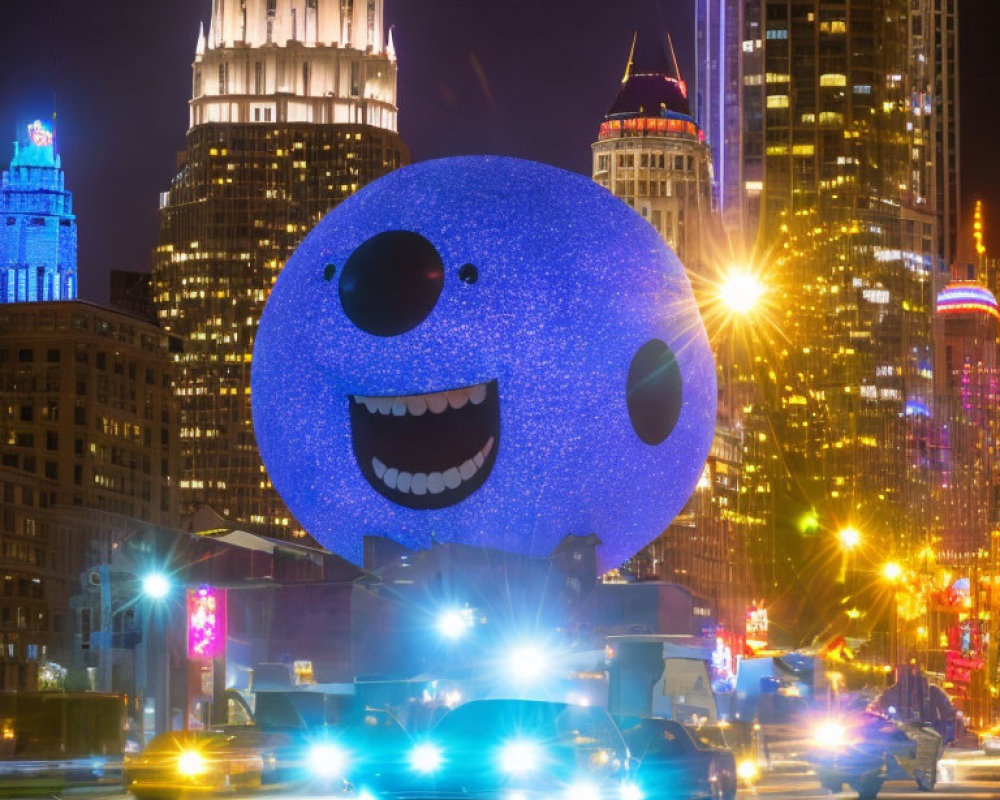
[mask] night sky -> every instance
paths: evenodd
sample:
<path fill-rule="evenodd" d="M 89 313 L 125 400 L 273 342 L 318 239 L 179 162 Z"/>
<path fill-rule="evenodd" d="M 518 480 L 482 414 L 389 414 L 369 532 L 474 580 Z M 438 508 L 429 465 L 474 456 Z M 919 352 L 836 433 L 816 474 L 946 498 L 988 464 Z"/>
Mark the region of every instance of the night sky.
<path fill-rule="evenodd" d="M 4 4 L 5 40 L 0 58 L 0 160 L 6 165 L 17 130 L 35 118 L 49 119 L 56 98 L 59 145 L 78 217 L 80 292 L 85 299 L 106 302 L 108 273 L 113 268 L 148 270 L 155 240 L 158 193 L 168 187 L 187 126 L 190 70 L 199 21 L 209 19 L 211 0 L 41 0 Z M 684 77 L 693 82 L 693 0 L 386 0 L 386 20 L 395 26 L 400 65 L 401 131 L 417 160 L 460 153 L 499 153 L 527 157 L 589 174 L 589 146 L 619 84 L 634 28 L 658 39 L 671 30 Z M 964 196 L 985 198 L 988 228 L 1000 228 L 1000 149 L 994 144 L 1000 125 L 1000 71 L 991 37 L 998 15 L 993 2 L 961 0 Z"/>

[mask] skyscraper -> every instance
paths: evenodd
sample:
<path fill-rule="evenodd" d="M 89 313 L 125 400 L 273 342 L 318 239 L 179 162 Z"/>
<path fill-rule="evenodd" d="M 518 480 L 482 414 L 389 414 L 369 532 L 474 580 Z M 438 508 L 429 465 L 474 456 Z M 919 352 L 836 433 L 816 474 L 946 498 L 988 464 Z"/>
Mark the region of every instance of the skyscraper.
<path fill-rule="evenodd" d="M 407 162 L 409 153 L 396 130 L 396 60 L 391 38 L 383 38 L 382 0 L 214 0 L 207 33 L 199 32 L 195 51 L 187 146 L 169 190 L 161 197 L 159 242 L 154 259 L 154 295 L 161 325 L 184 340 L 184 353 L 178 356 L 177 392 L 181 403 L 182 496 L 187 513 L 202 504 L 278 535 L 300 533 L 270 483 L 257 453 L 250 408 L 250 369 L 256 324 L 275 278 L 301 239 L 328 210 L 365 184 Z"/>
<path fill-rule="evenodd" d="M 748 240 L 755 236 L 762 182 L 763 85 L 752 77 L 749 82 L 744 81 L 744 74 L 761 75 L 762 45 L 760 31 L 760 0 L 696 0 L 696 68 L 694 94 L 695 115 L 701 124 L 711 149 L 714 172 L 713 194 L 716 207 L 729 234 Z"/>
<path fill-rule="evenodd" d="M 998 495 L 995 475 L 998 417 L 1000 410 L 1000 353 L 998 349 L 998 303 L 992 293 L 977 280 L 953 280 L 936 296 L 936 337 L 935 402 L 940 428 L 940 477 L 935 486 L 941 523 L 939 550 L 947 561 L 966 568 L 977 552 L 989 550 L 991 533 L 998 523 Z"/>
<path fill-rule="evenodd" d="M 932 322 L 934 285 L 953 259 L 957 216 L 957 72 L 955 3 L 860 0 L 847 4 L 826 0 L 790 3 L 785 0 L 698 0 L 698 99 L 712 117 L 705 127 L 711 147 L 730 168 L 716 169 L 726 224 L 754 244 L 780 304 L 779 335 L 760 347 L 763 412 L 771 423 L 784 476 L 780 526 L 786 537 L 786 583 L 802 573 L 799 564 L 843 526 L 856 525 L 871 544 L 904 550 L 934 535 L 930 503 L 933 384 Z M 797 522 L 805 517 L 819 522 L 813 534 L 800 537 Z"/>
<path fill-rule="evenodd" d="M 0 412 L 0 539 L 3 566 L 0 579 L 0 689 L 37 689 L 38 667 L 47 660 L 69 665 L 71 634 L 68 599 L 83 572 L 108 561 L 117 545 L 150 526 L 177 526 L 176 478 L 178 463 L 176 399 L 172 392 L 175 342 L 150 321 L 79 301 L 0 304 L 0 386 L 5 387 Z"/>
<path fill-rule="evenodd" d="M 0 216 L 4 223 L 0 228 L 0 303 L 75 299 L 77 294 L 77 238 L 76 221 L 72 211 L 72 194 L 66 190 L 60 155 L 56 154 L 53 133 L 38 120 L 27 127 L 27 138 L 15 144 L 14 156 L 0 183 Z"/>
<path fill-rule="evenodd" d="M 910 105 L 913 146 L 910 181 L 915 203 L 927 210 L 937 219 L 931 249 L 944 259 L 946 265 L 954 264 L 963 254 L 958 243 L 963 231 L 961 208 L 960 173 L 958 19 L 957 0 L 916 0 L 911 3 L 909 24 L 910 38 Z"/>
<path fill-rule="evenodd" d="M 600 127 L 598 140 L 593 144 L 593 179 L 625 201 L 653 225 L 690 270 L 703 260 L 702 245 L 707 239 L 702 230 L 712 219 L 712 182 L 710 154 L 702 132 L 690 111 L 686 86 L 673 63 L 669 62 L 665 53 L 636 52 L 639 39 L 635 37 L 620 90 Z"/>
<path fill-rule="evenodd" d="M 699 122 L 691 113 L 687 88 L 670 53 L 635 37 L 621 88 L 599 128 L 599 138 L 593 145 L 593 179 L 631 206 L 657 229 L 687 269 L 699 304 L 710 305 L 716 276 L 728 265 L 728 252 L 713 205 L 711 157 Z M 747 491 L 752 483 L 744 467 L 748 449 L 742 415 L 742 399 L 745 387 L 732 364 L 733 355 L 707 315 L 709 329 L 719 365 L 719 408 L 715 436 L 707 465 L 693 497 L 665 532 L 636 557 L 629 568 L 641 577 L 655 576 L 683 585 L 710 602 L 716 612 L 729 626 L 741 625 L 753 592 L 749 579 L 748 546 L 752 531 L 760 527 L 759 493 Z"/>

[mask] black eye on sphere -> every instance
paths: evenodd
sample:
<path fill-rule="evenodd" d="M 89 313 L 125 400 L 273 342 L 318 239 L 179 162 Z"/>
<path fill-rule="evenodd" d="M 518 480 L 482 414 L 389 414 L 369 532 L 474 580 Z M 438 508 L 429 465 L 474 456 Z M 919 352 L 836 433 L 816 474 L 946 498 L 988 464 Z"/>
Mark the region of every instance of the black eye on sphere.
<path fill-rule="evenodd" d="M 460 267 L 458 274 L 460 280 L 464 283 L 469 285 L 477 283 L 478 278 L 478 269 L 473 263 L 467 263 Z"/>
<path fill-rule="evenodd" d="M 432 243 L 417 233 L 406 231 L 388 231 L 370 238 L 355 250 L 345 264 L 339 280 L 339 295 L 344 312 L 358 328 L 370 334 L 384 337 L 400 335 L 418 326 L 432 311 L 442 291 L 444 278 L 443 262 Z"/>
<path fill-rule="evenodd" d="M 336 265 L 331 263 L 325 265 L 323 273 L 323 278 L 326 282 L 332 280 L 336 273 Z"/>
<path fill-rule="evenodd" d="M 658 445 L 668 437 L 677 423 L 682 405 L 682 378 L 676 358 L 670 348 L 661 340 L 653 339 L 645 343 L 636 353 L 631 363 L 627 379 L 626 396 L 628 410 L 631 422 L 636 433 L 643 442 L 650 445 Z"/>

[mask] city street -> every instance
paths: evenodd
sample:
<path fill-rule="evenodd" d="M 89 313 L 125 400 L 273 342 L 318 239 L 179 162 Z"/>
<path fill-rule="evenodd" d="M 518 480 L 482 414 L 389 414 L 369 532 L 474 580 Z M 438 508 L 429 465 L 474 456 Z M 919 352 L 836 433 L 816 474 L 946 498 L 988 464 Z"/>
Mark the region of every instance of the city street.
<path fill-rule="evenodd" d="M 995 780 L 980 780 L 941 784 L 931 793 L 919 792 L 911 782 L 890 782 L 885 785 L 879 795 L 880 800 L 928 800 L 935 797 L 962 798 L 1000 798 L 1000 763 L 998 763 Z M 786 774 L 767 775 L 754 790 L 740 792 L 737 800 L 751 800 L 755 797 L 777 800 L 784 798 L 794 798 L 798 800 L 811 800 L 815 798 L 832 798 L 821 789 L 813 774 L 805 772 L 795 772 Z M 75 790 L 54 795 L 59 798 L 97 800 L 116 800 L 130 797 L 127 793 L 110 791 Z M 306 792 L 280 794 L 274 793 L 235 795 L 226 795 L 234 800 L 247 800 L 251 798 L 266 798 L 273 800 L 284 797 L 293 797 L 297 800 L 329 800 L 330 794 L 316 795 Z M 851 800 L 857 796 L 854 792 L 846 791 L 836 796 L 844 800 Z"/>
<path fill-rule="evenodd" d="M 919 792 L 912 782 L 888 782 L 879 794 L 879 798 L 905 800 L 912 798 L 951 797 L 1000 797 L 1000 769 L 997 770 L 997 781 L 973 781 L 949 784 L 939 784 L 932 793 Z M 794 774 L 792 775 L 772 775 L 765 778 L 754 792 L 741 792 L 739 800 L 744 800 L 755 796 L 777 800 L 781 798 L 796 798 L 807 799 L 832 797 L 822 790 L 812 774 Z M 837 796 L 847 800 L 858 796 L 853 791 L 846 791 Z"/>

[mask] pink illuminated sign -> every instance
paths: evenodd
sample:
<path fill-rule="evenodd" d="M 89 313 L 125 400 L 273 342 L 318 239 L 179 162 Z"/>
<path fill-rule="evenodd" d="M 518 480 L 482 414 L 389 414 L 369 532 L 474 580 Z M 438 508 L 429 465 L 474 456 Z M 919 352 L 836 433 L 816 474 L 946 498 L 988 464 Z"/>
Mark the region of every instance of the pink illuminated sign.
<path fill-rule="evenodd" d="M 226 590 L 205 586 L 195 590 L 188 590 L 187 597 L 188 640 L 188 655 L 190 659 L 208 660 L 224 655 L 226 640 Z"/>

